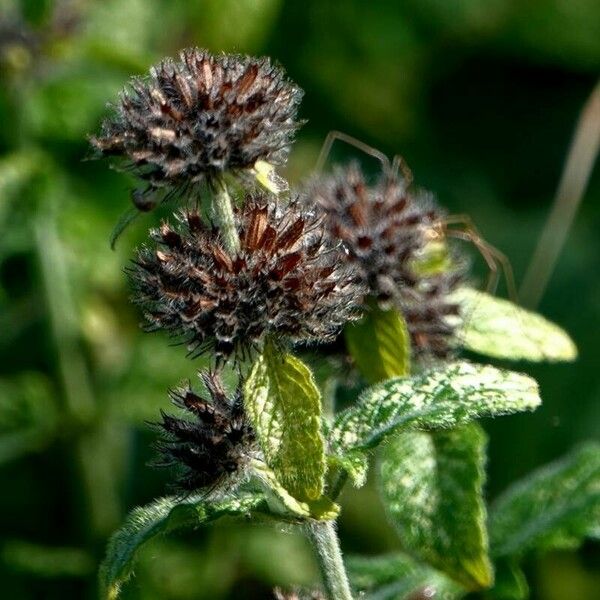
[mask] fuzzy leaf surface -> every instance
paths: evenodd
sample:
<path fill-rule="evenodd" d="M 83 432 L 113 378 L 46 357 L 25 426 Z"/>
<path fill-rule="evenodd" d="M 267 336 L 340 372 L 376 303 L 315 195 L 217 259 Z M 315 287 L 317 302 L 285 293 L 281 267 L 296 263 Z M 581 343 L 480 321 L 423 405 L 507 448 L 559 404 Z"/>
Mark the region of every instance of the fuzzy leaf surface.
<path fill-rule="evenodd" d="M 228 515 L 242 515 L 254 512 L 268 512 L 267 502 L 262 494 L 249 493 L 212 501 L 206 500 L 205 496 L 186 499 L 182 501 L 180 497 L 164 497 L 148 505 L 136 508 L 130 512 L 121 528 L 112 535 L 107 546 L 107 553 L 100 570 L 100 580 L 102 597 L 111 600 L 118 598 L 122 584 L 132 575 L 135 555 L 142 545 L 157 535 L 184 528 L 193 528 Z"/>
<path fill-rule="evenodd" d="M 565 549 L 577 547 L 587 537 L 596 537 L 600 520 L 600 444 L 590 442 L 576 449 L 565 457 L 540 469 L 511 486 L 497 499 L 491 512 L 490 529 L 492 552 L 495 556 L 520 555 L 535 549 Z"/>
<path fill-rule="evenodd" d="M 334 423 L 329 436 L 331 453 L 343 456 L 347 453 L 361 452 L 377 445 L 389 434 L 396 430 L 430 430 L 445 429 L 465 424 L 479 418 L 511 414 L 535 409 L 541 403 L 537 383 L 530 376 L 494 367 L 463 362 L 449 363 L 442 369 L 429 371 L 410 378 L 395 378 L 369 388 L 361 395 L 357 404 L 340 413 Z"/>
<path fill-rule="evenodd" d="M 419 597 L 418 593 L 426 589 L 430 597 L 451 600 L 457 600 L 467 594 L 464 589 L 441 573 L 415 560 L 403 552 L 384 555 L 374 556 L 347 556 L 345 560 L 351 584 L 358 594 L 365 593 L 364 598 L 368 600 L 399 600 Z"/>
<path fill-rule="evenodd" d="M 267 344 L 264 352 L 258 357 L 244 385 L 244 400 L 247 412 L 251 419 L 267 464 L 283 487 L 296 499 L 303 502 L 318 499 L 323 493 L 325 469 L 324 441 L 321 431 L 321 397 L 310 369 L 298 359 L 290 354 L 281 354 Z"/>
<path fill-rule="evenodd" d="M 482 355 L 503 359 L 542 362 L 574 361 L 577 356 L 577 348 L 569 336 L 562 328 L 539 315 L 518 306 L 513 303 L 473 289 L 465 287 L 457 291 L 454 298 L 461 306 L 461 310 L 464 316 L 464 323 L 457 335 L 460 345 Z"/>
<path fill-rule="evenodd" d="M 372 305 L 370 309 L 359 322 L 347 325 L 344 331 L 349 352 L 355 362 L 358 369 L 366 380 L 372 384 L 397 376 L 406 376 L 410 370 L 410 338 L 405 321 L 398 311 L 393 309 L 385 311 L 380 309 L 376 305 Z"/>
<path fill-rule="evenodd" d="M 486 440 L 485 434 L 477 424 L 473 423 L 466 426 L 446 431 L 430 432 L 404 432 L 392 437 L 382 449 L 380 472 L 381 490 L 385 508 L 400 537 L 405 550 L 415 557 L 442 571 L 469 590 L 485 589 L 493 583 L 493 573 L 488 554 L 488 543 L 486 525 L 486 511 L 482 496 L 485 473 L 484 469 Z"/>

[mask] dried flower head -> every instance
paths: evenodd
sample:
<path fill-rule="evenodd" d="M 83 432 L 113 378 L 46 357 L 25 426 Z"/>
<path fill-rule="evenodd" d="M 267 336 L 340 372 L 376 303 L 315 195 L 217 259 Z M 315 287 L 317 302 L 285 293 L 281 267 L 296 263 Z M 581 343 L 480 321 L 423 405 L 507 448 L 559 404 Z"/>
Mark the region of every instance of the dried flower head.
<path fill-rule="evenodd" d="M 442 357 L 449 352 L 454 327 L 449 317 L 458 315 L 459 306 L 448 297 L 461 279 L 461 269 L 431 272 L 419 268 L 419 264 L 425 254 L 443 219 L 430 197 L 424 194 L 416 195 L 409 191 L 403 179 L 392 175 L 383 175 L 375 185 L 369 186 L 357 164 L 353 163 L 349 167 L 336 169 L 333 175 L 320 178 L 310 183 L 304 196 L 307 204 L 317 206 L 324 214 L 325 227 L 334 238 L 342 241 L 347 250 L 346 259 L 358 268 L 362 280 L 382 308 L 396 307 L 404 314 L 410 332 L 414 351 L 418 354 L 426 353 Z"/>
<path fill-rule="evenodd" d="M 92 145 L 103 155 L 126 157 L 132 170 L 149 184 L 148 190 L 165 186 L 179 188 L 224 172 L 251 168 L 259 159 L 275 165 L 285 162 L 294 133 L 299 126 L 296 115 L 303 91 L 286 78 L 283 70 L 265 58 L 258 59 L 239 55 L 213 55 L 200 49 L 188 49 L 181 53 L 179 62 L 167 59 L 151 69 L 149 77 L 132 79 L 129 90 L 123 91 L 114 116 L 104 122 L 101 136 L 91 138 Z"/>
<path fill-rule="evenodd" d="M 240 471 L 252 451 L 254 442 L 254 433 L 245 416 L 241 392 L 239 387 L 231 399 L 227 397 L 219 376 L 214 373 L 205 372 L 200 375 L 210 398 L 206 399 L 196 394 L 190 387 L 174 390 L 170 394 L 174 405 L 190 414 L 194 420 L 173 416 L 161 412 L 162 422 L 157 425 L 163 436 L 158 443 L 159 459 L 155 462 L 155 466 L 175 468 L 178 472 L 177 486 L 186 491 L 192 491 L 204 488 L 210 488 L 220 484 L 228 476 Z"/>
<path fill-rule="evenodd" d="M 179 227 L 164 224 L 152 234 L 158 246 L 142 250 L 131 274 L 136 286 L 135 300 L 143 306 L 150 329 L 165 329 L 184 337 L 192 354 L 211 349 L 220 361 L 234 354 L 242 357 L 268 335 L 275 341 L 318 342 L 331 340 L 346 321 L 352 319 L 362 299 L 363 287 L 356 283 L 355 273 L 343 258 L 344 252 L 339 243 L 325 238 L 316 213 L 301 209 L 296 201 L 284 207 L 267 203 L 264 196 L 247 197 L 243 207 L 235 213 L 241 249 L 234 258 L 225 252 L 218 230 L 205 226 L 196 212 L 181 213 Z"/>

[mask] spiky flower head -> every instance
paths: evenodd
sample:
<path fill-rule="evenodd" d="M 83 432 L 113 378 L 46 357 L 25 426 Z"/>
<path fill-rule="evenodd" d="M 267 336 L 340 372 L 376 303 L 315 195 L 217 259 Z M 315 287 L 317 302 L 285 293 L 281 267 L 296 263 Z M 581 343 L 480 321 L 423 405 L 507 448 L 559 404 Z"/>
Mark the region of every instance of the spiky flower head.
<path fill-rule="evenodd" d="M 353 318 L 365 288 L 356 283 L 354 273 L 343 257 L 344 252 L 339 243 L 325 238 L 316 213 L 302 209 L 296 200 L 285 206 L 269 203 L 264 195 L 249 197 L 235 215 L 241 248 L 235 257 L 224 251 L 221 237 L 216 229 L 204 224 L 196 212 L 182 212 L 178 226 L 164 224 L 152 234 L 157 245 L 142 250 L 131 273 L 136 287 L 135 300 L 143 306 L 150 329 L 164 329 L 184 337 L 192 354 L 199 354 L 206 350 L 214 352 L 219 361 L 234 355 L 244 356 L 268 336 L 276 342 L 315 342 L 330 341 L 345 322 Z"/>
<path fill-rule="evenodd" d="M 149 190 L 159 187 L 181 188 L 227 171 L 237 171 L 252 168 L 258 160 L 277 165 L 285 162 L 295 132 L 299 125 L 296 116 L 303 92 L 286 77 L 283 70 L 268 59 L 236 55 L 213 55 L 199 48 L 182 51 L 179 62 L 167 58 L 151 69 L 148 78 L 132 78 L 129 89 L 123 91 L 113 116 L 104 122 L 101 135 L 91 138 L 92 145 L 103 155 L 112 155 L 125 158 L 136 175 L 148 182 Z"/>
<path fill-rule="evenodd" d="M 162 421 L 157 424 L 162 435 L 157 445 L 159 457 L 154 466 L 174 468 L 178 474 L 176 486 L 185 491 L 193 491 L 217 486 L 226 479 L 242 469 L 253 450 L 255 437 L 252 428 L 245 416 L 241 392 L 239 387 L 230 399 L 227 394 L 218 375 L 211 372 L 203 372 L 201 376 L 209 398 L 199 396 L 189 387 L 170 391 L 172 402 L 186 413 L 189 418 L 170 415 L 161 411 Z"/>
<path fill-rule="evenodd" d="M 368 185 L 358 165 L 353 162 L 349 167 L 336 169 L 332 175 L 319 178 L 310 183 L 304 196 L 307 205 L 317 207 L 323 214 L 326 229 L 333 238 L 342 241 L 347 251 L 346 260 L 356 266 L 361 280 L 368 287 L 369 293 L 383 309 L 397 307 L 406 319 L 415 353 L 426 353 L 441 357 L 448 354 L 454 327 L 452 318 L 458 315 L 459 305 L 448 297 L 461 279 L 461 269 L 440 270 L 434 271 L 419 268 L 443 219 L 430 196 L 411 192 L 402 178 L 391 174 L 384 175 L 373 185 Z"/>

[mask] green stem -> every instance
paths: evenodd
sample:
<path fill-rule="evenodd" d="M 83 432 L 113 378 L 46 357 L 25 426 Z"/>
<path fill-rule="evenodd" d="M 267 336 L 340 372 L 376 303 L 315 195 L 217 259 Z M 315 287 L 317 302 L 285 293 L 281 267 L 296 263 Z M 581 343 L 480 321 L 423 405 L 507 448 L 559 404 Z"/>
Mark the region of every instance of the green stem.
<path fill-rule="evenodd" d="M 353 600 L 345 568 L 343 563 L 341 551 L 334 521 L 308 521 L 305 526 L 305 531 L 315 550 L 325 589 L 330 600 Z"/>
<path fill-rule="evenodd" d="M 221 179 L 215 180 L 215 193 L 212 204 L 212 215 L 215 222 L 220 229 L 226 250 L 232 255 L 236 255 L 240 250 L 240 242 L 235 221 L 232 201 L 227 189 L 225 182 Z"/>

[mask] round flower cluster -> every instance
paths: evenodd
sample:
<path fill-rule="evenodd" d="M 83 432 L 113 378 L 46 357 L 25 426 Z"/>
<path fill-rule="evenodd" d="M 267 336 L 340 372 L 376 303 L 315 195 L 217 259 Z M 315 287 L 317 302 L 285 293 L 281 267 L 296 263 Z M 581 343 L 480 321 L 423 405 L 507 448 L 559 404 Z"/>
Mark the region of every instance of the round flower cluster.
<path fill-rule="evenodd" d="M 141 250 L 131 275 L 136 287 L 135 301 L 142 304 L 150 329 L 164 329 L 184 337 L 192 354 L 211 351 L 221 362 L 233 355 L 243 359 L 268 336 L 276 341 L 319 342 L 332 340 L 343 324 L 354 317 L 365 289 L 355 279 L 353 270 L 346 262 L 340 244 L 323 235 L 318 218 L 294 201 L 284 207 L 269 202 L 265 196 L 249 197 L 235 215 L 241 250 L 233 256 L 224 251 L 220 231 L 203 223 L 197 212 L 183 211 L 178 226 L 164 225 L 152 233 L 157 245 Z"/>
<path fill-rule="evenodd" d="M 419 268 L 419 262 L 426 253 L 433 234 L 443 219 L 432 199 L 424 193 L 416 195 L 408 190 L 404 180 L 391 174 L 384 175 L 372 186 L 368 185 L 358 165 L 353 163 L 349 167 L 336 169 L 332 175 L 321 177 L 309 183 L 304 195 L 304 203 L 321 211 L 326 229 L 331 237 L 342 242 L 347 251 L 345 255 L 346 261 L 357 268 L 360 281 L 367 286 L 369 295 L 383 308 L 395 307 L 401 311 L 407 323 L 414 353 L 444 357 L 451 351 L 455 320 L 459 310 L 459 305 L 448 298 L 462 278 L 460 268 L 429 273 Z"/>
<path fill-rule="evenodd" d="M 172 402 L 192 418 L 183 418 L 162 413 L 162 422 L 157 425 L 162 434 L 161 440 L 157 444 L 159 458 L 155 464 L 160 467 L 174 467 L 178 472 L 177 486 L 187 491 L 216 486 L 225 478 L 239 472 L 251 454 L 255 440 L 253 431 L 245 416 L 241 392 L 239 387 L 232 398 L 228 398 L 218 374 L 206 372 L 201 376 L 208 395 L 208 399 L 199 396 L 189 387 L 171 391 Z"/>
<path fill-rule="evenodd" d="M 132 79 L 128 90 L 123 91 L 113 116 L 104 122 L 102 134 L 91 138 L 91 143 L 101 155 L 125 157 L 130 169 L 148 184 L 147 192 L 159 187 L 187 188 L 194 183 L 217 176 L 222 173 L 250 169 L 259 159 L 278 166 L 285 162 L 295 132 L 300 124 L 295 117 L 303 92 L 285 77 L 283 70 L 268 60 L 235 55 L 212 55 L 198 48 L 182 51 L 179 62 L 167 59 L 151 69 L 148 77 Z M 138 193 L 136 197 L 138 206 L 143 206 Z"/>

